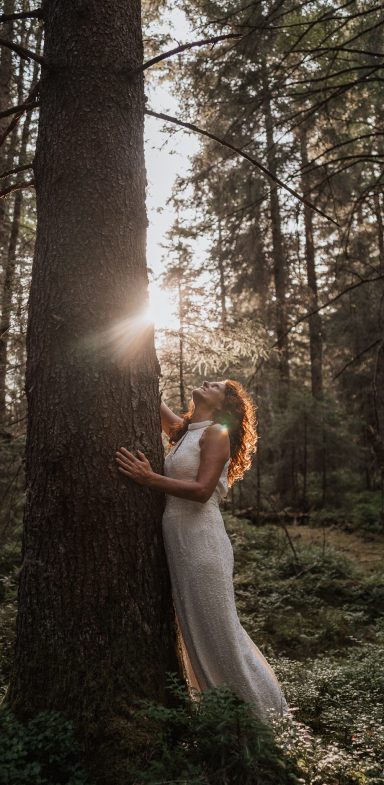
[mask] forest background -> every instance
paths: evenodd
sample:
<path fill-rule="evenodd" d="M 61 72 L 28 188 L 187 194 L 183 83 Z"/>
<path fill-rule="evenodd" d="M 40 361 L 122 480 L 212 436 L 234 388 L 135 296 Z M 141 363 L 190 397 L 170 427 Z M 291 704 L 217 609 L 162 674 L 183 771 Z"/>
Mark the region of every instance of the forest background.
<path fill-rule="evenodd" d="M 303 776 L 308 782 L 383 783 L 384 752 L 380 738 L 383 579 L 378 558 L 383 551 L 384 507 L 384 367 L 383 312 L 384 248 L 383 9 L 372 0 L 228 3 L 189 0 L 175 5 L 166 1 L 143 6 L 149 140 L 147 162 L 150 219 L 148 264 L 152 281 L 151 318 L 154 322 L 164 400 L 177 411 L 186 411 L 192 388 L 204 378 L 238 378 L 251 393 L 258 407 L 258 449 L 251 469 L 229 496 L 226 520 L 237 552 L 237 599 L 244 623 L 271 658 L 302 721 L 317 733 L 316 750 L 308 750 L 298 722 L 296 740 L 280 737 L 285 750 L 299 749 Z M 1 273 L 0 378 L 1 503 L 0 511 L 2 656 L 1 675 L 3 693 L 9 678 L 15 627 L 17 581 L 24 505 L 24 463 L 27 411 L 25 384 L 27 316 L 36 224 L 36 205 L 30 168 L 38 127 L 37 87 L 39 62 L 3 45 L 1 49 L 0 101 L 1 166 L 0 235 Z M 3 22 L 1 37 L 39 55 L 44 44 L 40 19 L 28 17 L 26 3 L 4 0 L 1 13 L 21 17 Z M 166 154 L 175 177 L 169 199 L 164 192 L 165 173 L 156 170 Z M 154 63 L 151 58 L 174 48 L 178 51 Z M 156 777 L 147 766 L 148 783 Z"/>

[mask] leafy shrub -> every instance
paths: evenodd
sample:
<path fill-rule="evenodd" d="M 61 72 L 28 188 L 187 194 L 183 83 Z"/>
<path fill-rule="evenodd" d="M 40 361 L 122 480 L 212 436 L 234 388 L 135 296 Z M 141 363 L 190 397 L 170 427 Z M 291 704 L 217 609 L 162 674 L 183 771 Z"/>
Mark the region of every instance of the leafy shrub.
<path fill-rule="evenodd" d="M 175 676 L 168 674 L 168 689 L 178 700 L 178 706 L 169 708 L 151 701 L 142 702 L 141 714 L 151 726 L 151 747 L 146 759 L 135 773 L 138 781 L 147 785 L 158 783 L 183 783 L 191 785 L 299 785 L 298 772 L 275 742 L 272 729 L 260 723 L 250 711 L 248 706 L 237 698 L 227 686 L 223 685 L 199 694 L 199 700 L 191 701 L 186 688 L 180 684 Z"/>
<path fill-rule="evenodd" d="M 199 694 L 197 701 L 191 701 L 185 688 L 177 683 L 174 677 L 169 678 L 169 688 L 179 701 L 177 708 L 171 708 L 149 701 L 144 702 L 141 714 L 152 727 L 152 744 L 146 759 L 134 774 L 134 781 L 148 785 L 233 785 L 294 785 L 380 785 L 380 762 L 369 750 L 366 738 L 357 737 L 347 750 L 334 738 L 322 739 L 311 732 L 310 728 L 292 716 L 272 719 L 271 726 L 261 725 L 242 702 L 224 685 Z"/>
<path fill-rule="evenodd" d="M 384 580 L 380 574 L 365 574 L 359 566 L 333 548 L 316 544 L 300 545 L 295 541 L 295 555 L 290 548 L 284 531 L 276 526 L 256 527 L 226 515 L 226 526 L 235 549 L 235 587 L 237 607 L 242 622 L 251 636 L 261 641 L 264 654 L 276 652 L 301 660 L 342 648 L 347 650 L 358 645 L 359 641 L 374 640 L 375 624 L 382 614 L 384 598 Z"/>
<path fill-rule="evenodd" d="M 348 519 L 354 529 L 379 533 L 384 531 L 384 519 L 382 507 L 381 491 L 364 491 L 359 493 L 349 493 L 346 497 L 346 503 Z"/>
<path fill-rule="evenodd" d="M 280 658 L 272 661 L 283 686 L 290 707 L 297 707 L 297 716 L 327 743 L 340 745 L 351 760 L 359 762 L 359 767 L 372 782 L 384 773 L 384 673 L 382 664 L 384 659 L 384 635 L 379 624 L 375 643 L 365 644 L 356 649 L 349 651 L 343 659 L 334 657 L 323 657 L 300 664 L 286 658 Z"/>
<path fill-rule="evenodd" d="M 17 579 L 19 555 L 19 543 L 15 534 L 15 538 L 11 540 L 4 546 L 0 552 L 0 700 L 4 694 L 9 677 L 14 642 L 16 621 L 17 605 Z"/>
<path fill-rule="evenodd" d="M 80 748 L 74 736 L 72 723 L 57 712 L 41 712 L 24 724 L 20 723 L 9 709 L 3 706 L 0 710 L 0 785 L 89 785 L 89 781 L 79 762 Z"/>

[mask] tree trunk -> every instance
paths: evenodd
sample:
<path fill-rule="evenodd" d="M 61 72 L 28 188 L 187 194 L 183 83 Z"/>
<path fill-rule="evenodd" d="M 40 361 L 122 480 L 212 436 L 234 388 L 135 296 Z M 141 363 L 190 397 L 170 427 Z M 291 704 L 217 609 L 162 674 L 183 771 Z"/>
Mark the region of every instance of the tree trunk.
<path fill-rule="evenodd" d="M 377 222 L 377 237 L 378 241 L 379 261 L 379 269 L 380 273 L 384 272 L 384 233 L 383 216 L 380 201 L 380 194 L 375 192 L 373 197 L 374 203 L 374 210 Z"/>
<path fill-rule="evenodd" d="M 286 257 L 281 226 L 281 220 L 279 199 L 276 187 L 271 186 L 270 195 L 270 209 L 272 236 L 273 269 L 276 300 L 276 323 L 277 345 L 279 356 L 279 404 L 284 411 L 287 406 L 289 386 L 289 355 L 287 329 L 287 307 L 286 303 L 287 281 Z M 277 176 L 277 165 L 275 153 L 272 110 L 266 62 L 262 61 L 262 74 L 264 105 L 264 112 L 267 148 L 267 165 L 273 175 Z"/>
<path fill-rule="evenodd" d="M 7 359 L 11 317 L 13 290 L 17 256 L 16 256 L 23 197 L 23 190 L 21 189 L 15 193 L 11 228 L 8 247 L 8 251 L 4 267 L 4 278 L 1 296 L 0 341 L 0 427 L 5 424 L 6 416 L 6 385 Z M 31 121 L 31 113 L 26 113 L 21 136 L 17 166 L 22 165 L 26 163 L 27 146 L 29 141 Z M 24 75 L 23 60 L 18 79 L 18 100 L 20 104 L 23 99 L 23 89 Z M 38 65 L 34 62 L 32 84 L 36 84 L 38 73 Z M 36 50 L 39 54 L 42 35 L 40 30 L 37 38 Z"/>
<path fill-rule="evenodd" d="M 320 313 L 311 313 L 308 320 L 309 327 L 311 374 L 311 384 L 313 397 L 318 400 L 323 400 L 323 383 L 322 360 L 323 347 L 322 336 L 322 322 Z M 309 293 L 308 310 L 313 312 L 318 306 L 318 297 L 314 242 L 313 237 L 313 211 L 308 205 L 304 205 L 305 251 L 307 278 Z M 303 193 L 307 192 L 310 186 L 306 172 L 308 165 L 307 138 L 307 130 L 304 124 L 300 125 L 300 144 L 302 171 L 301 184 Z"/>
<path fill-rule="evenodd" d="M 220 294 L 220 315 L 222 328 L 226 328 L 227 320 L 226 295 L 226 287 L 223 257 L 222 228 L 222 224 L 220 214 L 219 215 L 218 222 L 218 253 L 217 257 L 219 274 Z M 221 213 L 221 203 L 219 200 L 219 213 Z"/>
<path fill-rule="evenodd" d="M 28 407 L 25 510 L 14 665 L 6 701 L 22 719 L 44 709 L 56 709 L 72 719 L 85 744 L 94 781 L 116 785 L 129 780 L 129 754 L 135 743 L 130 726 L 137 700 L 143 697 L 164 698 L 166 670 L 177 670 L 171 593 L 161 534 L 163 496 L 122 478 L 115 463 L 115 451 L 119 446 L 145 451 L 155 471 L 161 472 L 163 458 L 160 421 L 159 370 L 152 328 L 140 321 L 140 312 L 147 299 L 145 181 L 143 142 L 144 89 L 142 75 L 131 77 L 128 72 L 142 63 L 140 2 L 119 0 L 53 1 L 45 3 L 45 56 L 50 66 L 42 72 L 40 120 L 35 161 L 37 232 L 28 315 L 26 387 Z"/>
<path fill-rule="evenodd" d="M 178 283 L 179 323 L 179 383 L 180 405 L 183 412 L 187 411 L 187 404 L 185 391 L 184 372 L 184 312 L 183 295 L 181 281 L 181 274 Z"/>
<path fill-rule="evenodd" d="M 11 50 L 5 47 L 1 47 L 0 56 L 0 105 L 1 109 L 6 109 L 11 105 L 12 87 L 12 54 Z M 7 244 L 8 231 L 7 231 L 6 222 L 8 203 L 3 197 L 0 201 L 0 252 L 2 257 Z M 9 164 L 9 139 L 4 144 L 0 146 L 0 174 L 12 167 Z M 12 20 L 1 25 L 1 33 L 2 37 L 8 40 L 12 40 L 13 26 Z M 2 9 L 5 14 L 9 14 L 14 12 L 15 3 L 14 0 L 3 0 Z M 1 138 L 9 123 L 9 117 L 4 117 L 0 119 L 0 136 Z M 2 188 L 6 187 L 9 183 L 8 178 L 1 181 Z"/>
<path fill-rule="evenodd" d="M 278 403 L 280 411 L 285 412 L 288 406 L 289 390 L 289 353 L 287 329 L 287 307 L 286 302 L 287 280 L 286 257 L 281 226 L 280 204 L 276 187 L 272 185 L 270 191 L 270 214 L 271 218 L 273 269 L 276 303 L 275 317 L 277 341 L 279 382 L 278 391 Z M 264 103 L 264 114 L 267 149 L 266 154 L 268 167 L 272 174 L 277 175 L 277 166 L 274 143 L 273 119 L 266 61 L 263 57 L 261 69 Z M 291 500 L 290 464 L 291 452 L 288 442 L 288 435 L 283 436 L 279 451 L 276 481 L 276 489 L 282 502 Z"/>

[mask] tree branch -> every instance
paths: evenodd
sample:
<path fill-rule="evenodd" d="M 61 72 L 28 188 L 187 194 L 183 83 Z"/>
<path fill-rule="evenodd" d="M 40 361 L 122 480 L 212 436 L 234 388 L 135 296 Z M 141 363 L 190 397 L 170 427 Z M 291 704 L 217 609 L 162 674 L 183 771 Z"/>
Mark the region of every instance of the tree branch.
<path fill-rule="evenodd" d="M 364 284 L 371 283 L 380 280 L 384 279 L 384 273 L 379 275 L 368 279 L 363 279 L 356 283 L 351 285 L 340 292 L 335 296 L 316 308 L 305 314 L 293 323 L 288 329 L 285 333 L 285 335 L 289 334 L 297 325 L 316 313 L 334 303 L 340 298 L 351 291 L 359 287 Z M 269 348 L 274 348 L 279 344 L 276 342 Z"/>
<path fill-rule="evenodd" d="M 237 38 L 238 39 L 244 37 L 244 33 L 232 33 L 230 34 L 222 35 L 196 41 L 180 45 L 173 49 L 160 54 L 145 62 L 142 65 L 130 72 L 132 74 L 140 73 L 156 64 L 177 54 L 195 47 L 200 47 L 205 45 L 214 44 L 225 40 Z"/>
<path fill-rule="evenodd" d="M 350 48 L 340 45 L 342 46 L 324 47 L 315 47 L 312 49 L 306 49 L 296 50 L 297 53 L 311 54 L 314 55 L 323 54 L 331 52 L 339 52 L 366 55 L 383 58 L 383 53 L 366 50 Z"/>
<path fill-rule="evenodd" d="M 367 347 L 360 352 L 350 360 L 333 376 L 333 380 L 337 379 L 348 367 L 373 348 L 383 340 L 379 338 L 372 343 Z"/>
<path fill-rule="evenodd" d="M 287 191 L 301 202 L 315 211 L 323 217 L 332 222 L 334 225 L 339 226 L 337 221 L 323 212 L 313 204 L 287 185 L 265 167 L 258 161 L 230 143 L 215 135 L 199 127 L 194 124 L 182 121 L 172 116 L 162 113 L 158 113 L 146 108 L 145 115 L 156 117 L 165 121 L 170 122 L 211 139 L 234 152 L 250 162 L 250 163 L 261 171 L 278 185 Z"/>
<path fill-rule="evenodd" d="M 22 58 L 28 60 L 33 60 L 37 62 L 43 66 L 47 66 L 48 64 L 46 60 L 43 56 L 39 55 L 32 51 L 12 42 L 2 38 L 0 38 L 0 45 L 10 49 L 20 56 Z"/>
<path fill-rule="evenodd" d="M 321 158 L 334 150 L 352 143 L 358 141 L 369 138 L 380 136 L 384 136 L 384 131 L 379 131 L 359 135 L 337 143 L 327 148 L 316 156 L 310 159 L 306 165 L 299 168 L 292 174 L 296 175 L 301 172 L 306 172 L 306 169 Z"/>
<path fill-rule="evenodd" d="M 12 131 L 17 124 L 24 111 L 27 111 L 30 105 L 35 99 L 38 94 L 40 85 L 38 80 L 33 86 L 30 91 L 23 106 L 26 108 L 20 110 L 15 116 L 5 130 L 3 134 L 0 138 L 0 148 L 7 137 Z"/>
<path fill-rule="evenodd" d="M 297 320 L 285 331 L 284 336 L 290 333 L 298 324 L 332 304 L 340 298 L 352 290 L 366 283 L 369 283 L 384 279 L 384 274 L 379 275 L 368 279 L 363 279 L 341 291 L 339 294 L 312 310 L 305 314 Z M 263 361 L 263 359 L 258 364 L 248 380 L 246 386 L 248 389 L 259 370 Z M 274 342 L 271 346 L 268 347 L 269 351 L 278 346 L 282 336 L 280 336 L 279 341 Z M 366 351 L 372 347 L 370 345 Z"/>
<path fill-rule="evenodd" d="M 42 8 L 36 8 L 38 9 L 33 9 L 29 11 L 20 12 L 0 15 L 0 23 L 4 23 L 8 21 L 29 18 L 36 18 L 43 19 L 44 17 Z"/>
<path fill-rule="evenodd" d="M 4 172 L 4 173 L 0 174 L 0 179 L 4 179 L 7 177 L 25 170 L 32 168 L 33 164 L 31 163 L 27 163 L 29 164 L 21 165 L 15 168 Z"/>
<path fill-rule="evenodd" d="M 36 184 L 35 183 L 34 179 L 31 179 L 31 180 L 18 183 L 12 185 L 1 191 L 0 192 L 0 198 L 4 198 L 6 196 L 10 193 L 16 190 L 32 187 Z"/>
<path fill-rule="evenodd" d="M 25 111 L 30 111 L 35 108 L 39 107 L 39 102 L 30 103 L 25 101 L 24 103 L 9 108 L 0 112 L 0 118 L 6 117 L 15 114 L 23 113 Z"/>

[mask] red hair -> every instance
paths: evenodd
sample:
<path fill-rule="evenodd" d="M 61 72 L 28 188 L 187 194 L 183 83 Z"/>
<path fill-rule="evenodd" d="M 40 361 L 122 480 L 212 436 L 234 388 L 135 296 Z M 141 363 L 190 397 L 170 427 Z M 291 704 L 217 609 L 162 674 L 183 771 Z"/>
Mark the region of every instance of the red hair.
<path fill-rule="evenodd" d="M 244 388 L 239 382 L 232 380 L 225 380 L 225 395 L 221 410 L 213 415 L 214 421 L 226 426 L 230 441 L 230 460 L 228 472 L 228 485 L 232 486 L 235 481 L 242 479 L 246 471 L 250 468 L 252 460 L 252 454 L 256 452 L 257 444 L 257 419 L 256 414 L 257 408 Z M 176 443 L 188 429 L 188 425 L 191 420 L 195 407 L 192 399 L 186 413 L 182 414 L 183 424 L 171 426 L 169 439 L 171 444 Z"/>

